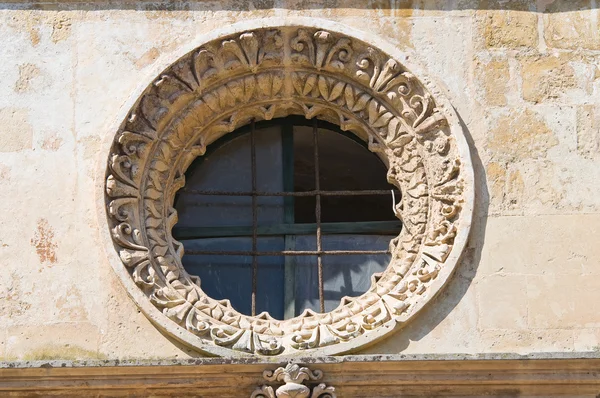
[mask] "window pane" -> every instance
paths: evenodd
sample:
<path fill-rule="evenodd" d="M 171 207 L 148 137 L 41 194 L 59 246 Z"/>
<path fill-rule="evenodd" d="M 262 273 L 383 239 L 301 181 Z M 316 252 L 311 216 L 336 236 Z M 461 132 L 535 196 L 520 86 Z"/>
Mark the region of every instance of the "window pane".
<path fill-rule="evenodd" d="M 379 158 L 354 139 L 335 131 L 319 128 L 319 169 L 321 190 L 336 191 L 363 190 L 390 190 L 395 188 L 388 183 L 386 177 L 387 169 Z M 386 195 L 352 196 L 321 196 L 321 222 L 377 221 L 396 220 L 392 207 L 391 193 Z M 308 126 L 295 126 L 294 131 L 294 164 L 295 168 L 294 183 L 296 191 L 315 190 L 313 128 Z M 315 223 L 315 197 L 300 197 L 296 199 L 295 207 L 296 223 Z"/>
<path fill-rule="evenodd" d="M 201 287 L 206 294 L 215 299 L 229 299 L 233 307 L 238 311 L 251 316 L 252 270 L 252 256 L 212 255 L 199 255 L 185 254 L 184 259 L 185 268 L 188 273 L 199 276 L 201 280 Z M 258 256 L 257 289 L 257 314 L 263 311 L 268 311 L 274 318 L 283 319 L 283 256 Z M 250 251 L 252 247 L 252 238 L 211 238 L 186 241 L 185 248 L 189 251 Z M 259 251 L 283 251 L 283 238 L 278 237 L 258 238 L 257 245 Z"/>
<path fill-rule="evenodd" d="M 183 258 L 184 267 L 188 273 L 199 276 L 201 280 L 201 287 L 208 296 L 214 299 L 229 299 L 232 305 L 237 311 L 247 314 L 251 314 L 252 270 L 252 258 L 248 256 L 202 255 L 196 255 L 186 254 Z M 252 238 L 214 238 L 185 241 L 185 250 L 204 250 L 225 251 L 242 250 L 247 251 L 252 249 Z"/>
<path fill-rule="evenodd" d="M 318 282 L 317 256 L 294 256 L 295 266 L 295 315 L 299 315 L 306 309 L 311 309 L 320 312 Z M 296 237 L 296 250 L 311 251 L 316 250 L 316 236 L 312 235 L 301 235 Z"/>
<path fill-rule="evenodd" d="M 382 272 L 389 262 L 390 255 L 322 255 L 324 286 L 325 310 L 330 311 L 337 308 L 343 296 L 356 297 L 367 291 L 371 284 L 371 276 L 375 273 Z M 316 258 L 298 258 L 299 263 L 296 268 L 296 311 L 297 315 L 306 308 L 310 308 L 317 312 L 320 311 L 318 283 L 318 272 Z M 323 250 L 387 250 L 392 236 L 357 235 L 329 235 L 322 237 Z M 296 239 L 298 250 L 315 250 L 315 236 L 303 236 Z"/>
<path fill-rule="evenodd" d="M 200 190 L 248 192 L 252 190 L 252 182 L 250 148 L 250 135 L 246 134 L 225 143 L 204 158 L 199 158 L 200 162 L 192 165 L 186 174 L 186 189 Z M 226 196 L 210 196 L 190 194 L 183 191 L 179 193 L 176 205 L 179 215 L 178 227 L 197 226 L 231 226 L 252 225 L 252 197 Z M 255 136 L 256 148 L 257 189 L 263 191 L 282 191 L 281 150 L 281 139 L 278 127 L 257 131 Z M 257 202 L 259 206 L 258 219 L 259 223 L 272 223 L 281 222 L 283 215 L 283 197 L 259 197 Z"/>

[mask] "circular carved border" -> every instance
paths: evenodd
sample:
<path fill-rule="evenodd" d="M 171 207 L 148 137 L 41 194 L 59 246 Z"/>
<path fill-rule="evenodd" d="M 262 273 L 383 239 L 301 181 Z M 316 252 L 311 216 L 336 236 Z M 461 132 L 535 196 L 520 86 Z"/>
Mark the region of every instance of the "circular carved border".
<path fill-rule="evenodd" d="M 103 199 L 113 244 L 120 260 L 112 263 L 125 287 L 141 309 L 163 331 L 199 351 L 215 355 L 298 355 L 317 350 L 324 355 L 344 353 L 366 346 L 405 324 L 437 293 L 451 275 L 467 242 L 473 210 L 473 175 L 468 146 L 455 111 L 429 78 L 406 67 L 406 56 L 380 40 L 327 21 L 314 21 L 286 19 L 245 23 L 242 28 L 233 27 L 198 46 L 169 66 L 142 92 L 119 125 L 110 147 Z M 195 157 L 203 155 L 208 144 L 252 120 L 266 120 L 293 114 L 332 122 L 364 139 L 388 166 L 388 180 L 403 192 L 395 211 L 404 224 L 401 234 L 390 242 L 391 260 L 384 273 L 373 275 L 370 290 L 358 297 L 345 297 L 334 311 L 322 314 L 307 310 L 291 320 L 275 320 L 266 312 L 253 317 L 238 313 L 227 300 L 213 300 L 203 292 L 199 278 L 187 274 L 181 263 L 183 246 L 170 233 L 178 218 L 172 202 L 177 191 L 184 186 L 184 173 Z"/>

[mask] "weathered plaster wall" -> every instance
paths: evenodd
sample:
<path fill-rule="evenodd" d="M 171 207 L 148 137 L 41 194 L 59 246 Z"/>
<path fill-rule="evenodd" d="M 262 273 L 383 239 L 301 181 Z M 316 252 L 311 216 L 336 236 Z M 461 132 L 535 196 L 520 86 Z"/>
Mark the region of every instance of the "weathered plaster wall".
<path fill-rule="evenodd" d="M 108 232 L 97 221 L 96 199 L 101 182 L 95 181 L 99 164 L 107 156 L 99 150 L 101 142 L 115 133 L 107 128 L 137 86 L 151 82 L 156 59 L 176 60 L 182 53 L 182 43 L 230 23 L 269 16 L 303 15 L 333 20 L 377 34 L 411 54 L 412 62 L 421 63 L 446 91 L 471 135 L 478 187 L 475 219 L 469 249 L 452 282 L 435 302 L 404 330 L 363 353 L 457 353 L 583 351 L 600 350 L 600 241 L 600 14 L 595 0 L 506 2 L 457 0 L 453 1 L 228 1 L 165 3 L 125 2 L 0 3 L 0 205 L 0 359 L 184 357 L 194 354 L 162 336 L 136 308 L 114 275 L 103 251 L 100 236 Z"/>

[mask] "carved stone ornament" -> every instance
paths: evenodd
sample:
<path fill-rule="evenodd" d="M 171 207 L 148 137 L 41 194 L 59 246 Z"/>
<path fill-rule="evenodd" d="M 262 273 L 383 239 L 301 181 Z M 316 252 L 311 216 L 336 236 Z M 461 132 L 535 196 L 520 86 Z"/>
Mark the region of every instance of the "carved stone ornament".
<path fill-rule="evenodd" d="M 405 55 L 379 39 L 327 21 L 306 20 L 292 25 L 293 19 L 245 23 L 242 31 L 229 27 L 229 32 L 208 40 L 167 67 L 139 96 L 116 131 L 105 172 L 105 205 L 112 241 L 121 262 L 113 261 L 113 267 L 139 307 L 163 332 L 200 351 L 221 356 L 252 355 L 266 356 L 345 353 L 370 344 L 406 324 L 439 290 L 452 274 L 466 243 L 472 217 L 473 197 L 473 173 L 467 144 L 457 114 L 439 89 L 422 72 L 407 68 Z M 373 275 L 371 287 L 360 297 L 344 297 L 336 309 L 325 314 L 306 310 L 294 319 L 276 320 L 266 313 L 251 317 L 237 312 L 227 300 L 216 300 L 204 294 L 201 279 L 186 272 L 182 265 L 183 245 L 172 237 L 171 230 L 178 220 L 173 204 L 175 195 L 185 184 L 184 173 L 193 160 L 205 153 L 207 145 L 253 120 L 266 120 L 290 115 L 302 115 L 334 123 L 363 139 L 388 167 L 388 181 L 399 188 L 403 194 L 394 211 L 404 224 L 400 235 L 390 241 L 391 260 L 385 272 Z"/>
<path fill-rule="evenodd" d="M 285 368 L 280 367 L 273 371 L 267 370 L 263 372 L 263 378 L 269 382 L 273 382 L 286 383 L 274 390 L 273 386 L 265 385 L 258 388 L 251 394 L 250 398 L 336 398 L 335 388 L 321 383 L 311 389 L 303 384 L 306 381 L 316 381 L 321 380 L 323 376 L 323 372 L 319 370 L 312 371 L 308 368 L 295 364 L 289 363 Z"/>

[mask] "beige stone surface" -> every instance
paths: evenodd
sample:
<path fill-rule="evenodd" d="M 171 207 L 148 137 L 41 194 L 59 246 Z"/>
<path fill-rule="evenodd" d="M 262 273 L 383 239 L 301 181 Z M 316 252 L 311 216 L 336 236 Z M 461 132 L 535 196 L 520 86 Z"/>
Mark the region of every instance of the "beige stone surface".
<path fill-rule="evenodd" d="M 6 334 L 6 341 L 5 358 L 12 360 L 40 360 L 56 358 L 75 359 L 100 359 L 104 356 L 98 352 L 98 346 L 100 335 L 98 328 L 86 322 L 69 322 L 65 323 L 59 323 L 33 326 L 17 326 L 9 327 Z"/>
<path fill-rule="evenodd" d="M 600 187 L 595 183 L 600 177 L 598 167 L 588 167 L 597 161 L 582 159 L 577 149 L 577 107 L 569 105 L 545 104 L 533 106 L 526 105 L 518 109 L 505 108 L 491 111 L 487 114 L 486 126 L 487 132 L 482 154 L 488 171 L 487 183 L 490 188 L 490 214 L 495 215 L 559 214 L 566 212 L 581 212 L 594 213 L 598 207 L 595 198 Z M 595 145 L 593 129 L 584 130 L 580 125 L 581 133 L 591 146 Z M 589 156 L 595 156 L 593 150 Z"/>
<path fill-rule="evenodd" d="M 561 100 L 565 103 L 577 103 L 584 102 L 593 92 L 593 82 L 598 76 L 598 67 L 595 59 L 586 60 L 578 54 L 566 53 L 537 55 L 519 57 L 522 73 L 522 82 L 523 98 L 534 103 Z"/>
<path fill-rule="evenodd" d="M 40 72 L 39 68 L 33 64 L 27 63 L 19 66 L 19 78 L 15 85 L 15 91 L 20 92 L 24 92 L 30 90 L 32 87 L 33 81 L 39 76 Z"/>
<path fill-rule="evenodd" d="M 510 83 L 510 73 L 508 59 L 477 59 L 474 64 L 475 70 L 475 77 L 477 80 L 477 85 L 483 89 L 481 95 L 483 103 L 490 106 L 506 106 L 508 101 L 507 96 L 511 90 L 514 90 Z"/>
<path fill-rule="evenodd" d="M 564 275 L 577 276 L 588 276 L 592 279 L 599 274 L 598 259 L 600 255 L 600 246 L 592 239 L 580 238 L 587 235 L 592 237 L 600 233 L 600 214 L 581 214 L 579 215 L 542 215 L 533 217 L 519 216 L 496 217 L 488 221 L 485 236 L 485 245 L 482 251 L 481 262 L 477 271 L 478 276 L 485 278 L 492 275 L 519 275 L 524 278 L 524 275 L 554 275 L 560 278 Z"/>
<path fill-rule="evenodd" d="M 469 131 L 478 181 L 477 206 L 470 249 L 447 288 L 408 326 L 389 339 L 365 350 L 372 353 L 541 352 L 598 350 L 600 335 L 599 301 L 600 251 L 600 102 L 598 10 L 592 1 L 521 1 L 517 2 L 451 1 L 352 1 L 256 2 L 232 0 L 170 3 L 96 4 L 78 2 L 34 4 L 25 2 L 5 4 L 0 13 L 0 32 L 5 42 L 0 47 L 0 162 L 0 334 L 0 355 L 4 358 L 23 358 L 41 354 L 55 357 L 168 358 L 196 355 L 162 335 L 136 308 L 108 264 L 101 242 L 108 229 L 97 223 L 95 198 L 102 185 L 95 180 L 98 164 L 107 158 L 100 143 L 115 134 L 108 127 L 136 89 L 151 83 L 157 63 L 179 58 L 186 43 L 230 23 L 270 16 L 303 16 L 332 20 L 382 37 L 404 51 L 439 83 Z"/>
<path fill-rule="evenodd" d="M 600 156 L 600 106 L 596 105 L 585 105 L 577 108 L 577 149 L 580 156 L 587 159 L 593 159 Z"/>
<path fill-rule="evenodd" d="M 0 358 L 6 358 L 6 337 L 7 333 L 5 328 L 1 328 L 3 329 L 0 329 Z"/>
<path fill-rule="evenodd" d="M 0 109 L 0 124 L 1 128 L 0 135 L 0 152 L 17 152 L 26 149 L 30 149 L 32 145 L 33 130 L 28 120 L 29 116 L 27 108 L 15 108 L 9 107 Z"/>
<path fill-rule="evenodd" d="M 549 47 L 568 49 L 580 48 L 592 50 L 600 50 L 600 27 L 599 12 L 596 7 L 591 7 L 591 0 L 575 0 L 566 2 L 556 0 L 549 3 L 545 8 L 545 12 L 543 16 L 544 22 L 544 28 L 543 33 L 544 39 Z"/>
<path fill-rule="evenodd" d="M 508 113 L 501 115 L 496 121 L 492 128 L 488 133 L 488 138 L 485 148 L 493 159 L 509 163 L 521 160 L 530 159 L 541 159 L 546 157 L 549 151 L 559 143 L 555 133 L 547 124 L 544 119 L 544 116 L 533 110 L 527 109 L 511 109 Z"/>
<path fill-rule="evenodd" d="M 497 330 L 482 330 L 480 340 L 480 350 L 485 346 L 486 351 L 500 353 L 511 352 L 523 354 L 540 351 L 545 351 L 548 346 L 554 347 L 555 351 L 560 352 L 567 352 L 575 350 L 572 330 L 562 329 L 525 329 L 517 330 L 503 329 Z"/>
<path fill-rule="evenodd" d="M 522 275 L 508 275 L 502 273 L 498 274 L 493 274 L 483 278 L 477 283 L 479 319 L 479 328 L 483 330 L 492 329 L 499 329 L 512 330 L 525 329 L 527 325 L 528 310 L 527 281 Z"/>
<path fill-rule="evenodd" d="M 600 351 L 600 328 L 591 328 L 587 329 L 580 329 L 573 331 L 574 339 L 574 347 L 575 351 L 589 351 L 596 352 Z"/>
<path fill-rule="evenodd" d="M 531 12 L 524 10 L 496 10 L 494 11 L 482 11 L 478 16 L 478 24 L 486 46 L 493 48 L 508 48 L 512 49 L 526 47 L 535 48 L 538 43 L 538 17 L 536 13 Z"/>
<path fill-rule="evenodd" d="M 561 275 L 551 274 L 549 275 L 528 275 L 526 279 L 528 284 L 527 291 L 529 312 L 528 317 L 528 322 L 531 327 L 538 328 L 600 328 L 600 313 L 595 305 L 600 284 L 600 279 L 586 275 Z"/>

